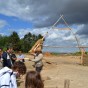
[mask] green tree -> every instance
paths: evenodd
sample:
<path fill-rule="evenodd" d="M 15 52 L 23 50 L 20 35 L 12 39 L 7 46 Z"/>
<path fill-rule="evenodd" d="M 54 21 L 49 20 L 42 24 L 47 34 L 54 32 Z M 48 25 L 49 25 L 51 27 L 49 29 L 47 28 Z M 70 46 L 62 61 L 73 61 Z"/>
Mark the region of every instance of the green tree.
<path fill-rule="evenodd" d="M 13 49 L 17 51 L 20 50 L 20 39 L 17 33 L 17 32 L 14 31 L 9 37 L 9 46 L 13 47 Z"/>
<path fill-rule="evenodd" d="M 21 47 L 23 47 L 25 52 L 28 52 L 32 47 L 38 39 L 42 38 L 42 36 L 40 34 L 37 36 L 33 34 L 31 34 L 30 32 L 24 36 L 23 41 L 23 45 L 25 45 Z"/>
<path fill-rule="evenodd" d="M 6 48 L 8 46 L 9 42 L 9 37 L 8 36 L 4 36 L 0 35 L 0 48 Z"/>
<path fill-rule="evenodd" d="M 13 47 L 15 51 L 22 50 L 24 52 L 28 52 L 30 50 L 37 40 L 43 37 L 40 33 L 39 35 L 32 34 L 29 32 L 28 34 L 24 35 L 24 38 L 20 39 L 17 33 L 17 32 L 14 31 L 10 36 L 4 36 L 0 35 L 0 48 L 4 48 L 5 51 L 7 47 L 8 46 Z"/>
<path fill-rule="evenodd" d="M 24 36 L 23 41 L 23 45 L 25 46 L 21 46 L 24 48 L 24 52 L 28 52 L 28 51 L 31 47 L 31 45 L 33 38 L 31 33 L 30 32 Z"/>

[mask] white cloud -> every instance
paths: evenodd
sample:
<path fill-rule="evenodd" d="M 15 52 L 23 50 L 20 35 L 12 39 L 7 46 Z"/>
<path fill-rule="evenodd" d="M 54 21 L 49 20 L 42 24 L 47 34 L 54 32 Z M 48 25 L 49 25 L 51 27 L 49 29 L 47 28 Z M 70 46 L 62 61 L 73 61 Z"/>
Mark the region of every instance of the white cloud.
<path fill-rule="evenodd" d="M 45 36 L 48 31 L 48 35 L 45 37 L 49 40 L 50 38 L 50 40 L 54 39 L 58 39 L 59 41 L 64 40 L 62 41 L 67 40 L 75 40 L 73 35 L 71 33 L 67 35 L 69 36 L 65 35 L 67 36 L 64 35 L 67 34 L 69 31 L 64 32 L 63 30 L 59 31 L 47 28 L 37 28 L 39 29 L 35 28 L 31 30 L 29 28 L 27 29 L 19 29 L 18 32 L 20 36 L 21 37 L 28 33 L 29 32 L 33 33 L 31 34 L 36 34 L 36 35 L 40 34 L 44 36 Z"/>
<path fill-rule="evenodd" d="M 7 22 L 4 20 L 0 20 L 0 28 L 1 28 L 7 25 Z"/>
<path fill-rule="evenodd" d="M 32 17 L 29 17 L 29 15 L 31 11 L 31 10 L 30 6 L 26 5 L 28 6 L 24 6 L 18 3 L 20 2 L 17 0 L 10 0 L 6 1 L 8 0 L 2 0 L 4 1 L 0 1 L 0 13 L 8 16 L 13 16 L 18 17 L 22 19 L 26 19 L 26 20 Z M 24 2 L 24 4 L 25 4 L 25 3 Z M 27 15 L 28 15 L 28 16 L 27 17 Z"/>
<path fill-rule="evenodd" d="M 5 34 L 0 32 L 0 35 L 4 36 Z"/>
<path fill-rule="evenodd" d="M 86 24 L 81 24 L 77 26 L 77 31 L 81 30 L 85 25 Z"/>
<path fill-rule="evenodd" d="M 41 34 L 43 36 L 45 36 L 48 30 L 48 28 L 35 28 L 29 29 L 31 28 L 28 28 L 24 29 L 20 29 L 17 31 L 21 39 L 22 38 L 23 38 L 24 35 L 30 32 L 31 33 L 36 35 Z"/>
<path fill-rule="evenodd" d="M 32 34 L 36 34 L 36 35 L 40 34 L 44 36 L 46 33 L 46 31 L 47 33 L 49 29 L 45 27 L 46 28 L 34 28 L 30 31 Z"/>
<path fill-rule="evenodd" d="M 87 39 L 80 37 L 79 40 L 80 47 L 81 45 L 84 46 L 88 46 L 88 39 Z"/>
<path fill-rule="evenodd" d="M 28 34 L 30 29 L 20 29 L 17 31 L 20 38 L 23 38 L 24 36 L 25 34 L 26 36 L 27 32 Z"/>
<path fill-rule="evenodd" d="M 82 25 L 78 25 L 77 30 L 76 28 L 77 32 L 76 30 L 76 35 L 78 39 L 80 45 L 87 46 L 88 46 L 88 41 L 87 37 L 88 29 L 87 31 L 88 26 L 84 24 L 80 24 Z"/>
<path fill-rule="evenodd" d="M 48 36 L 48 39 L 53 39 L 58 38 L 58 35 L 56 33 L 52 33 L 52 34 Z"/>
<path fill-rule="evenodd" d="M 65 37 L 64 36 L 63 40 L 72 40 L 70 41 L 75 40 L 75 37 L 73 35 L 69 35 L 71 36 Z"/>

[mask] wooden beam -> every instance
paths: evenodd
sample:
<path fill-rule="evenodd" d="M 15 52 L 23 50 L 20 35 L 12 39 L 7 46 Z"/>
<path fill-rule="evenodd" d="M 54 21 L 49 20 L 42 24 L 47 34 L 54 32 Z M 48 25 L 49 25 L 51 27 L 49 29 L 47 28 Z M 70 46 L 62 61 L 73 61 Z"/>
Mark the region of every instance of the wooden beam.
<path fill-rule="evenodd" d="M 88 48 L 88 46 L 53 46 L 43 45 L 43 47 L 52 48 Z"/>

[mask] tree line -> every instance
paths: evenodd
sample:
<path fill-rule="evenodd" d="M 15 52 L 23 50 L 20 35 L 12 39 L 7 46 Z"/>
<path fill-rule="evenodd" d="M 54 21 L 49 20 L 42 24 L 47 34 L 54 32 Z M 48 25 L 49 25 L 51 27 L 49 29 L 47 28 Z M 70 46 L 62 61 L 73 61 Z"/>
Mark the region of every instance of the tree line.
<path fill-rule="evenodd" d="M 30 32 L 25 35 L 24 36 L 24 37 L 20 39 L 20 38 L 17 32 L 13 31 L 9 36 L 5 36 L 4 34 L 4 36 L 0 35 L 0 49 L 1 47 L 4 51 L 8 48 L 6 47 L 13 47 L 14 51 L 19 51 L 20 50 L 26 53 L 30 50 L 37 40 L 43 37 L 40 33 L 39 35 L 31 34 Z"/>

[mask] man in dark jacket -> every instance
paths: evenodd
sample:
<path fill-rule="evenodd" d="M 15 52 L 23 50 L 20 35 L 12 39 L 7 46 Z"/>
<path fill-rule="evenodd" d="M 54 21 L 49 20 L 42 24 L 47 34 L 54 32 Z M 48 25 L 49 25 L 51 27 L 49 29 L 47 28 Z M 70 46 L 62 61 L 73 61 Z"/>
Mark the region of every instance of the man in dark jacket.
<path fill-rule="evenodd" d="M 14 49 L 10 47 L 6 49 L 8 50 L 5 52 L 4 51 L 2 55 L 3 63 L 3 67 L 7 66 L 7 67 L 11 68 L 12 66 L 11 53 L 13 50 Z"/>

